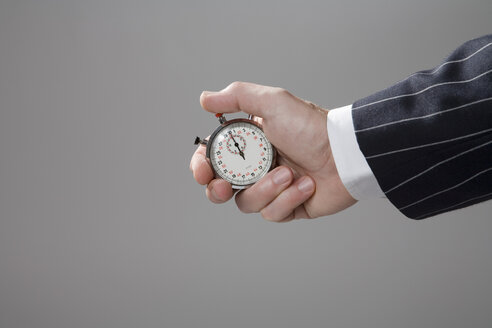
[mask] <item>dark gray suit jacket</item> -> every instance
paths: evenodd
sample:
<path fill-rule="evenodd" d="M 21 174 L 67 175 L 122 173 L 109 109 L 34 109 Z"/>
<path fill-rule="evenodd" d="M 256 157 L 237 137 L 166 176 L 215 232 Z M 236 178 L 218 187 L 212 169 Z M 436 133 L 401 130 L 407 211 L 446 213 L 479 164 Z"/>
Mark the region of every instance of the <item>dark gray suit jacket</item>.
<path fill-rule="evenodd" d="M 454 51 L 442 64 L 431 70 L 416 73 L 389 88 L 354 103 L 352 111 L 355 132 L 359 146 L 387 198 L 403 213 L 410 218 L 419 219 L 478 203 L 492 198 L 492 35 L 487 35 L 467 42 Z"/>

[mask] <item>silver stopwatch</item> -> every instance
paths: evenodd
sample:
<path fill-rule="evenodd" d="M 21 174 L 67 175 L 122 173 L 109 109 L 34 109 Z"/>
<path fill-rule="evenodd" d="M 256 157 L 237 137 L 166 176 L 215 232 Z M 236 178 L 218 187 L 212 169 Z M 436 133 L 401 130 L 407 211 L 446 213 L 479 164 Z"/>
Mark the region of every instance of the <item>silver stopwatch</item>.
<path fill-rule="evenodd" d="M 221 125 L 213 132 L 208 140 L 203 140 L 198 137 L 195 140 L 195 144 L 202 144 L 206 145 L 206 155 L 215 173 L 216 177 L 222 178 L 230 183 L 234 189 L 245 189 L 258 181 L 270 171 L 275 165 L 276 155 L 276 151 L 266 137 L 261 127 L 257 122 L 253 121 L 251 116 L 247 119 L 240 119 L 226 120 L 223 114 L 216 114 Z"/>

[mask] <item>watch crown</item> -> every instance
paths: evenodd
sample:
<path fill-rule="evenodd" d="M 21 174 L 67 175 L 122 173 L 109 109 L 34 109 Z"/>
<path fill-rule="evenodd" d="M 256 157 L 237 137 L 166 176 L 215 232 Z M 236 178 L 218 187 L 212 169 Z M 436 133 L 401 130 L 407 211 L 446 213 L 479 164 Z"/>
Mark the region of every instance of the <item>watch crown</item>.
<path fill-rule="evenodd" d="M 220 123 L 222 124 L 226 122 L 227 121 L 225 117 L 224 118 L 223 113 L 218 113 L 214 115 L 218 118 Z"/>

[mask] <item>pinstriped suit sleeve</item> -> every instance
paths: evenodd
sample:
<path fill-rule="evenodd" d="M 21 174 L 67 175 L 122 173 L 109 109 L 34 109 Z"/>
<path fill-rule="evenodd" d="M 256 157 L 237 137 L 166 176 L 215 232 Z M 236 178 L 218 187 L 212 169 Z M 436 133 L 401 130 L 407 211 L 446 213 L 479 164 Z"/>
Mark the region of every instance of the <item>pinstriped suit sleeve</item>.
<path fill-rule="evenodd" d="M 389 88 L 353 103 L 352 116 L 357 142 L 384 194 L 405 216 L 415 219 L 421 219 L 481 202 L 492 198 L 492 35 L 488 35 L 467 42 L 454 51 L 442 64 L 431 70 L 416 73 Z"/>

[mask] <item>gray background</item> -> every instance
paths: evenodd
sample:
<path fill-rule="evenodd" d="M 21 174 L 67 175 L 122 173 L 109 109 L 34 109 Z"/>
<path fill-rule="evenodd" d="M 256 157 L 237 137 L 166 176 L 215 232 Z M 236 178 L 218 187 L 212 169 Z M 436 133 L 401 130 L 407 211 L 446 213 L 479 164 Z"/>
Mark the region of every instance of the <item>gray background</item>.
<path fill-rule="evenodd" d="M 0 1 L 0 328 L 82 327 L 491 327 L 492 318 L 491 202 L 419 222 L 404 218 L 385 199 L 364 201 L 342 213 L 322 219 L 282 224 L 264 222 L 259 215 L 243 215 L 232 202 L 215 206 L 206 200 L 203 188 L 195 184 L 188 169 L 194 135 L 206 136 L 218 122 L 200 108 L 198 98 L 202 89 L 219 90 L 236 79 L 284 87 L 295 94 L 328 108 L 344 105 L 379 90 L 418 70 L 433 67 L 464 41 L 492 32 L 492 1 L 262 1 Z"/>

